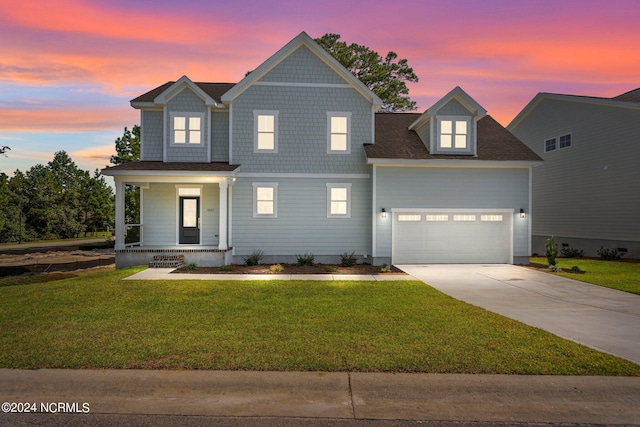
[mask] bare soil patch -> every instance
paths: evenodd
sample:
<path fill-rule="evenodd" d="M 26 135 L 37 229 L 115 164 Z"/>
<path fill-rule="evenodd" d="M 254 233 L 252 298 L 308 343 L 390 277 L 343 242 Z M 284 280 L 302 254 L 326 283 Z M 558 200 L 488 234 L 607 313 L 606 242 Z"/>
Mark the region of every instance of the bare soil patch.
<path fill-rule="evenodd" d="M 115 257 L 113 248 L 107 248 L 103 249 L 96 249 L 88 251 L 82 250 L 53 250 L 45 252 L 36 252 L 0 254 L 0 277 L 13 276 L 24 274 L 34 274 L 59 271 L 70 271 L 108 265 L 115 263 Z"/>
<path fill-rule="evenodd" d="M 385 273 L 380 273 L 380 267 L 367 264 L 359 264 L 349 267 L 344 267 L 339 265 L 319 264 L 300 266 L 293 264 L 280 264 L 284 269 L 280 272 L 271 272 L 271 265 L 261 264 L 254 266 L 238 265 L 234 265 L 225 267 L 198 267 L 193 270 L 189 270 L 188 267 L 183 267 L 173 271 L 173 273 L 208 274 L 310 274 L 336 274 L 359 275 L 372 275 L 376 274 L 391 275 L 407 275 L 403 271 L 391 265 L 391 272 Z"/>

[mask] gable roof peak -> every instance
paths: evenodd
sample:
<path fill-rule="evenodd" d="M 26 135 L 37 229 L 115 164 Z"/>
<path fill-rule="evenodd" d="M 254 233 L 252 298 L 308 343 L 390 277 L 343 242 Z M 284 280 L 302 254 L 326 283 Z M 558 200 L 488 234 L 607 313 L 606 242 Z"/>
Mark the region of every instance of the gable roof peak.
<path fill-rule="evenodd" d="M 416 120 L 409 126 L 410 130 L 418 128 L 426 122 L 433 116 L 437 115 L 441 108 L 452 100 L 456 100 L 458 102 L 474 116 L 477 118 L 481 118 L 487 115 L 487 111 L 461 88 L 460 86 L 457 86 L 430 107 Z"/>
<path fill-rule="evenodd" d="M 153 101 L 155 104 L 162 105 L 166 104 L 169 99 L 170 99 L 186 87 L 188 87 L 201 98 L 202 98 L 207 106 L 218 106 L 218 103 L 208 94 L 188 77 L 184 75 L 174 83 L 170 85 L 158 95 L 157 95 Z"/>
<path fill-rule="evenodd" d="M 249 87 L 260 79 L 300 47 L 305 46 L 362 95 L 371 101 L 374 106 L 379 107 L 382 105 L 382 100 L 350 72 L 345 68 L 313 39 L 305 32 L 303 31 L 261 64 L 226 93 L 222 97 L 222 102 L 231 102 Z"/>

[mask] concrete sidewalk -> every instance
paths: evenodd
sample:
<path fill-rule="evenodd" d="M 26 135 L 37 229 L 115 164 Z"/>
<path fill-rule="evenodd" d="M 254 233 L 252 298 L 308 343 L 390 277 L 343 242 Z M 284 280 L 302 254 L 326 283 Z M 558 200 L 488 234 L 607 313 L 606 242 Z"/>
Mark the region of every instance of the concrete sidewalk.
<path fill-rule="evenodd" d="M 594 377 L 436 374 L 207 371 L 78 370 L 14 370 L 0 369 L 0 402 L 33 402 L 37 404 L 55 402 L 76 403 L 80 413 L 86 407 L 93 414 L 152 414 L 251 417 L 280 417 L 356 419 L 427 420 L 550 423 L 637 424 L 640 419 L 640 377 Z M 19 414 L 2 414 L 4 420 Z"/>
<path fill-rule="evenodd" d="M 303 280 L 326 281 L 340 280 L 377 281 L 412 280 L 419 280 L 409 275 L 398 274 L 386 275 L 359 275 L 337 274 L 207 274 L 171 273 L 175 268 L 149 268 L 126 278 L 123 280 L 208 280 L 231 281 L 254 280 Z"/>

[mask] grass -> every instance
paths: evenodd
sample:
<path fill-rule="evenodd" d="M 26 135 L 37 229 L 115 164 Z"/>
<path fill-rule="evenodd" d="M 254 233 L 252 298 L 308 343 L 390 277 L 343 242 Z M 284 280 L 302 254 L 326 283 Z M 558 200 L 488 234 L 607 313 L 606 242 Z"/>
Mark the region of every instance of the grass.
<path fill-rule="evenodd" d="M 552 273 L 565 277 L 581 281 L 627 292 L 640 295 L 640 263 L 635 263 L 575 258 L 557 258 L 556 260 L 559 266 L 565 270 L 570 270 L 572 266 L 578 266 L 585 274 L 559 273 Z M 542 257 L 532 257 L 529 262 L 540 264 L 547 264 L 546 258 Z"/>
<path fill-rule="evenodd" d="M 587 348 L 539 330 L 455 300 L 418 281 L 376 282 L 245 281 L 241 282 L 173 281 L 122 281 L 141 268 L 106 272 L 45 282 L 0 287 L 0 368 L 105 368 L 258 370 L 419 372 L 591 375 L 640 375 L 640 366 Z"/>

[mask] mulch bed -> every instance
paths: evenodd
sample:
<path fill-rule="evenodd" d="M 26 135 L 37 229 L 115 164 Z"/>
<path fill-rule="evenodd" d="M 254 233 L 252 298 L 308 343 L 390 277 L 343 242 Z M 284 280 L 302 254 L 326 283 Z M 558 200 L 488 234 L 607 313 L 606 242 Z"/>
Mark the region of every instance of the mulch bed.
<path fill-rule="evenodd" d="M 407 273 L 391 265 L 391 273 L 379 273 L 379 266 L 374 266 L 367 264 L 359 264 L 349 267 L 343 267 L 339 265 L 315 264 L 311 266 L 299 266 L 295 264 L 280 264 L 284 268 L 282 272 L 278 273 L 272 273 L 270 270 L 271 265 L 265 264 L 261 264 L 256 266 L 234 265 L 230 268 L 221 269 L 220 267 L 198 267 L 194 270 L 190 270 L 185 266 L 173 271 L 173 273 L 204 274 L 345 274 L 368 275 L 378 274 L 389 275 L 403 275 Z"/>

